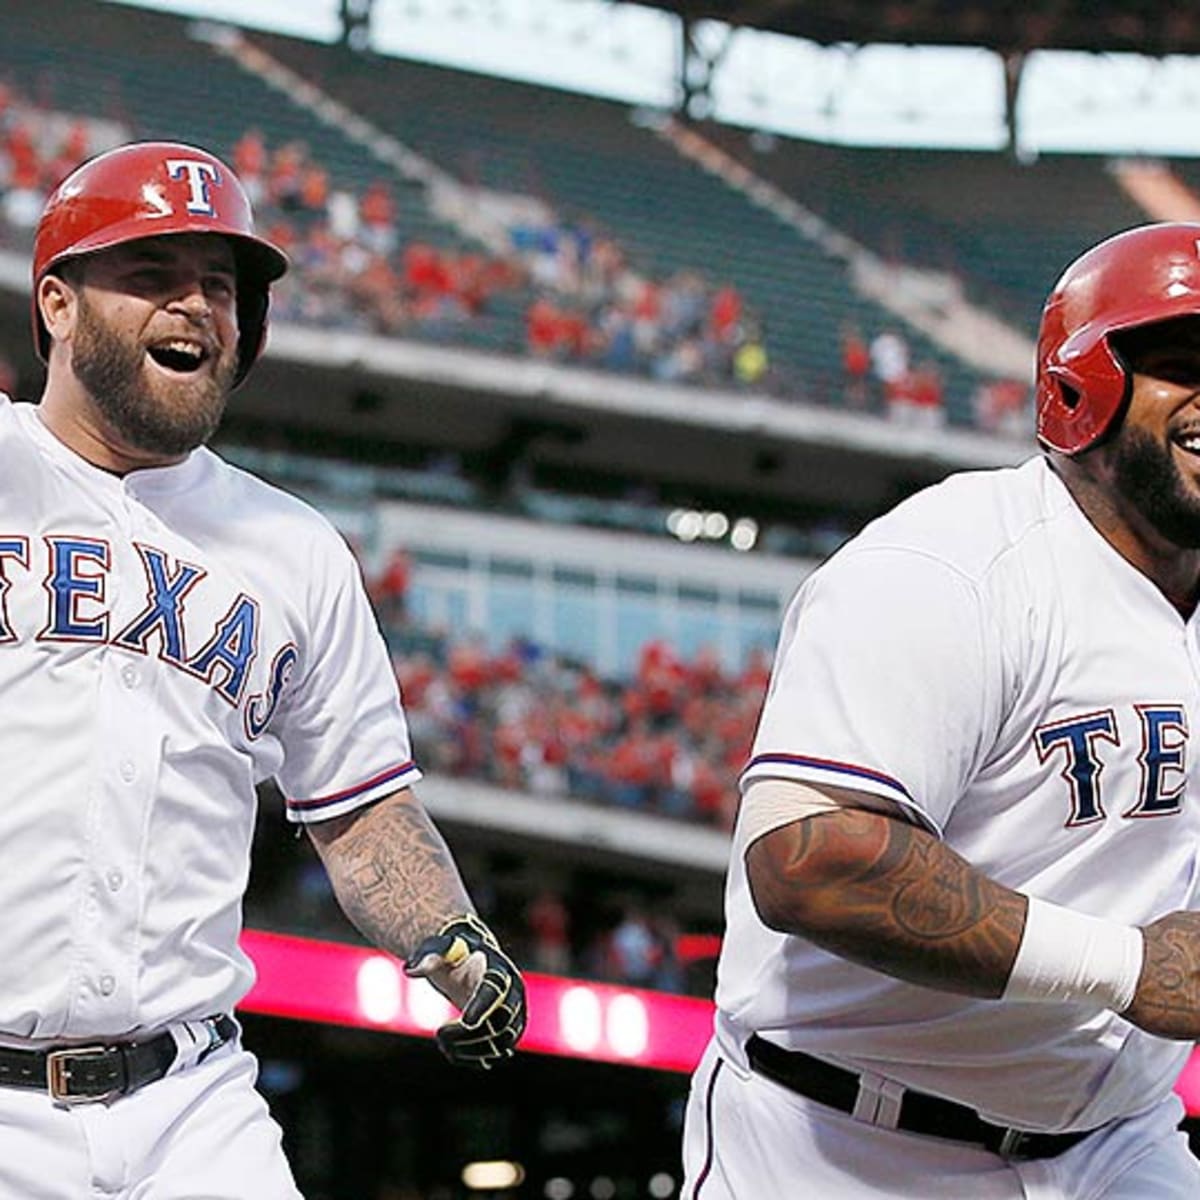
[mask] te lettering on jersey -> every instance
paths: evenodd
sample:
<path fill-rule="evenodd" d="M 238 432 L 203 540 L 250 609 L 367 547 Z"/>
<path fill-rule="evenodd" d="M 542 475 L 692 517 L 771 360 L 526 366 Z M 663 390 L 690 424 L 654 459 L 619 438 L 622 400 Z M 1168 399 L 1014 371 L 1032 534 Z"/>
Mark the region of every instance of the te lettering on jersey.
<path fill-rule="evenodd" d="M 274 655 L 264 692 L 246 696 L 250 674 L 259 653 L 260 604 L 242 591 L 212 627 L 202 630 L 202 638 L 186 623 L 187 599 L 208 573 L 200 566 L 172 560 L 164 551 L 148 545 L 134 542 L 146 578 L 146 603 L 132 620 L 114 631 L 106 602 L 106 583 L 111 563 L 110 545 L 104 540 L 68 535 L 44 536 L 47 566 L 42 585 L 46 594 L 46 619 L 35 639 L 41 642 L 99 643 L 150 656 L 152 650 L 160 660 L 205 683 L 231 707 L 242 709 L 247 736 L 254 740 L 264 732 L 283 695 L 297 659 L 297 648 L 289 642 Z M 30 540 L 23 536 L 0 536 L 0 647 L 21 640 L 10 621 L 8 603 L 13 565 L 28 572 L 32 567 Z"/>
<path fill-rule="evenodd" d="M 1067 827 L 1092 824 L 1107 819 L 1103 782 L 1108 747 L 1120 746 L 1117 718 L 1113 710 L 1104 710 L 1038 727 L 1033 737 L 1041 762 L 1053 759 L 1062 764 L 1061 775 L 1069 786 L 1072 805 Z M 1123 818 L 1142 818 L 1180 814 L 1186 783 L 1186 751 L 1189 728 L 1182 704 L 1134 704 L 1141 734 L 1141 748 L 1137 758 L 1140 769 L 1140 781 L 1136 796 L 1121 812 Z"/>

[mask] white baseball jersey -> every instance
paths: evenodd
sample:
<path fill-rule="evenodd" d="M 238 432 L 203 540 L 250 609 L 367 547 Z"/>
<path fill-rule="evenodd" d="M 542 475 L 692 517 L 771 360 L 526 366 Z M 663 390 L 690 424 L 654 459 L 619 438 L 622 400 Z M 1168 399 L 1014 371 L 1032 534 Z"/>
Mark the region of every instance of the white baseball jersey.
<path fill-rule="evenodd" d="M 0 398 L 0 860 L 0 1036 L 37 1039 L 113 1035 L 231 1009 L 252 982 L 252 966 L 237 946 L 255 815 L 255 783 L 276 777 L 294 822 L 339 816 L 418 779 L 391 664 L 349 550 L 335 530 L 311 508 L 200 449 L 177 465 L 112 476 L 75 455 L 44 427 L 35 407 Z"/>
<path fill-rule="evenodd" d="M 1200 702 L 1200 651 L 1195 617 L 1188 621 L 1094 529 L 1043 459 L 1013 469 L 959 475 L 908 500 L 857 536 L 803 584 L 785 619 L 769 691 L 744 782 L 771 776 L 854 788 L 894 801 L 983 872 L 1010 888 L 1116 921 L 1140 924 L 1195 904 L 1200 836 L 1200 795 L 1188 742 Z M 1170 1091 L 1191 1047 L 1146 1035 L 1110 1011 L 1079 1004 L 988 1001 L 921 988 L 859 966 L 762 925 L 753 909 L 739 842 L 727 886 L 727 928 L 717 986 L 718 1040 L 726 1056 L 744 1065 L 743 1042 L 755 1030 L 782 1044 L 969 1104 L 997 1123 L 1050 1130 L 1089 1128 L 1144 1109 Z"/>

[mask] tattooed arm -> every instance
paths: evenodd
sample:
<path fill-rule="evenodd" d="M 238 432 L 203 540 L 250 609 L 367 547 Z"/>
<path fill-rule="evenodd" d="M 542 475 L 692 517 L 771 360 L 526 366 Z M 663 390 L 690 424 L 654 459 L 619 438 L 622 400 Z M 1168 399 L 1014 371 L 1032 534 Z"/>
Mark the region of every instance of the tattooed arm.
<path fill-rule="evenodd" d="M 991 998 L 1003 995 L 1023 935 L 1027 908 L 1027 897 L 995 882 L 924 830 L 895 815 L 861 807 L 862 798 L 842 789 L 819 789 L 841 807 L 779 827 L 752 842 L 745 855 L 751 892 L 759 917 L 772 929 L 800 935 L 834 954 L 910 982 L 938 990 Z M 1174 912 L 1143 928 L 1145 955 L 1133 1003 L 1121 1014 L 1134 1025 L 1162 1037 L 1184 1040 L 1200 1039 L 1200 912 Z"/>
<path fill-rule="evenodd" d="M 1140 1028 L 1167 1038 L 1193 1040 L 1200 1038 L 1200 912 L 1182 911 L 1171 913 L 1144 927 L 1145 956 L 1134 1002 L 1122 1015 Z"/>
<path fill-rule="evenodd" d="M 986 997 L 1001 996 L 1021 941 L 1026 911 L 1026 897 L 993 882 L 933 836 L 898 817 L 856 807 L 844 807 L 774 829 L 751 844 L 746 855 L 751 892 L 760 918 L 772 928 L 804 937 L 832 953 L 902 979 L 936 989 Z"/>
<path fill-rule="evenodd" d="M 308 830 L 329 875 L 337 898 L 347 916 L 367 939 L 405 961 L 407 975 L 427 979 L 460 1009 L 460 1015 L 438 1028 L 436 1041 L 450 1062 L 487 1070 L 513 1056 L 526 1024 L 525 987 L 518 968 L 500 946 L 490 929 L 477 918 L 448 847 L 414 794 L 405 788 L 343 817 L 309 825 Z"/>
<path fill-rule="evenodd" d="M 425 938 L 437 932 L 450 918 L 475 912 L 448 847 L 416 796 L 407 788 L 344 816 L 306 826 L 330 877 L 337 899 L 350 921 L 371 942 L 405 960 Z"/>

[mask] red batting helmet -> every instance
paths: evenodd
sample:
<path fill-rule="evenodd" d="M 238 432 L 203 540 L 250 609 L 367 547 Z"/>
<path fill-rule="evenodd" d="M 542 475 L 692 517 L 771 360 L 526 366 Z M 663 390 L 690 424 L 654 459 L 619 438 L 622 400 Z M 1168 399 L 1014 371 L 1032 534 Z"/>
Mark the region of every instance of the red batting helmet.
<path fill-rule="evenodd" d="M 1124 407 L 1131 385 L 1131 375 L 1110 342 L 1112 334 L 1181 316 L 1200 315 L 1200 223 L 1165 222 L 1137 227 L 1109 238 L 1090 249 L 1068 267 L 1052 291 L 1043 310 L 1038 340 L 1036 394 L 1038 439 L 1049 448 L 1073 455 L 1092 446 L 1111 428 Z"/>
<path fill-rule="evenodd" d="M 234 250 L 237 273 L 237 305 L 240 331 L 235 384 L 241 382 L 261 351 L 265 342 L 270 283 L 283 275 L 289 265 L 283 252 L 255 235 L 250 201 L 233 171 L 209 152 L 185 144 L 166 142 L 145 142 L 123 145 L 85 162 L 60 183 L 48 200 L 37 229 L 33 261 L 33 319 L 36 348 L 44 362 L 49 354 L 49 338 L 37 302 L 37 288 L 44 276 L 66 260 L 143 238 L 167 234 L 218 234 L 228 239 Z"/>

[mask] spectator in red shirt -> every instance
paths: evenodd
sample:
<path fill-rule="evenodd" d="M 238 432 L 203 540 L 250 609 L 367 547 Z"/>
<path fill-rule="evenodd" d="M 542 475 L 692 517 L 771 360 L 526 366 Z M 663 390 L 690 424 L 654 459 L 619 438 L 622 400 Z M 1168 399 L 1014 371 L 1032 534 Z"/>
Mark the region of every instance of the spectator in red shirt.
<path fill-rule="evenodd" d="M 403 547 L 396 546 L 390 553 L 371 590 L 373 599 L 382 624 L 397 626 L 402 625 L 407 615 L 408 594 L 411 583 L 412 563 L 410 555 Z"/>
<path fill-rule="evenodd" d="M 454 684 L 466 695 L 471 695 L 479 691 L 489 682 L 491 677 L 487 652 L 481 638 L 476 636 L 455 644 L 450 651 L 448 661 L 449 673 Z"/>
<path fill-rule="evenodd" d="M 307 162 L 301 172 L 300 187 L 300 203 L 302 208 L 312 214 L 324 214 L 327 208 L 329 193 L 329 181 L 328 174 L 324 168 L 313 162 Z"/>
<path fill-rule="evenodd" d="M 567 908 L 559 894 L 547 888 L 539 892 L 527 906 L 525 914 L 531 938 L 530 962 L 533 970 L 554 974 L 568 974 L 571 968 L 570 916 Z"/>
<path fill-rule="evenodd" d="M 359 211 L 361 236 L 366 244 L 377 253 L 386 255 L 395 251 L 397 239 L 397 214 L 395 200 L 387 184 L 380 180 L 371 184 L 361 197 Z"/>
<path fill-rule="evenodd" d="M 736 340 L 736 332 L 742 318 L 743 304 L 740 294 L 732 284 L 724 284 L 713 295 L 710 307 L 709 324 L 711 334 L 719 343 L 728 344 Z"/>
<path fill-rule="evenodd" d="M 232 155 L 234 170 L 244 184 L 253 205 L 261 204 L 266 196 L 266 176 L 268 165 L 268 156 L 266 146 L 261 132 L 254 127 L 245 132 L 233 147 Z"/>
<path fill-rule="evenodd" d="M 289 142 L 276 151 L 270 164 L 269 193 L 270 201 L 286 212 L 294 212 L 301 208 L 301 184 L 306 156 L 306 149 L 301 142 Z"/>
<path fill-rule="evenodd" d="M 869 347 L 857 326 L 849 324 L 843 328 L 841 350 L 843 377 L 843 397 L 847 406 L 856 409 L 863 409 L 869 406 L 869 379 L 871 371 L 871 359 Z"/>

